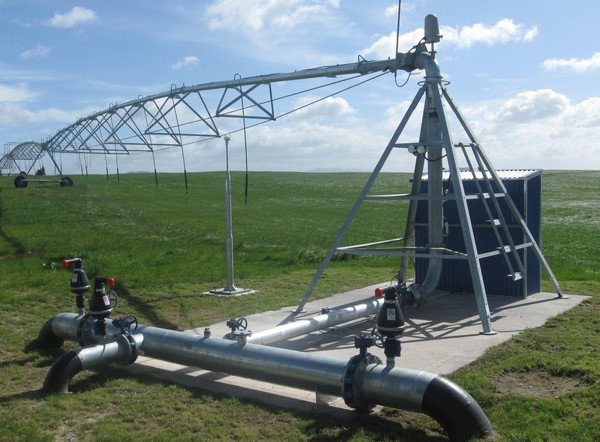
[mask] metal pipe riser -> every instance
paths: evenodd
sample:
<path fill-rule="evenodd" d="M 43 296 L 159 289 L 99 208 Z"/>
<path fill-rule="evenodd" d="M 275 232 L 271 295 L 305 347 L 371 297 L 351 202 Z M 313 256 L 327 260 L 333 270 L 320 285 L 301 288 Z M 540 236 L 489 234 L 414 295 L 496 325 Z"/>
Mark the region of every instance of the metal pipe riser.
<path fill-rule="evenodd" d="M 443 109 L 436 107 L 433 95 L 439 93 L 438 86 L 442 79 L 438 64 L 433 56 L 427 53 L 419 53 L 415 58 L 415 65 L 419 68 L 425 70 L 427 87 L 422 122 L 420 141 L 427 145 L 429 158 L 428 165 L 428 247 L 442 247 L 444 242 L 443 223 L 443 164 L 442 160 L 444 151 L 440 144 L 442 140 L 442 124 L 446 124 Z M 417 308 L 426 303 L 428 295 L 437 288 L 442 272 L 443 261 L 441 257 L 430 257 L 427 272 L 421 284 L 412 284 L 407 288 L 411 295 L 411 302 L 407 303 L 408 307 Z"/>

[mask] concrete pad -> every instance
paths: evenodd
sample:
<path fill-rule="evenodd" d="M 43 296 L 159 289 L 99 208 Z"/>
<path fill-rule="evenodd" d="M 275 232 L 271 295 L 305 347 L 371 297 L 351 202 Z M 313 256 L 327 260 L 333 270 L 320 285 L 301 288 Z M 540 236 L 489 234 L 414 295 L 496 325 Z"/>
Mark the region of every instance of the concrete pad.
<path fill-rule="evenodd" d="M 507 340 L 524 330 L 541 326 L 549 319 L 574 307 L 588 297 L 571 295 L 559 299 L 554 293 L 538 293 L 525 299 L 505 296 L 487 295 L 495 335 L 483 335 L 474 294 L 454 293 L 430 301 L 418 310 L 407 310 L 407 329 L 402 336 L 402 356 L 396 360 L 396 366 L 446 375 L 475 360 L 491 347 Z M 147 374 L 184 385 L 197 387 L 216 393 L 221 393 L 254 399 L 270 404 L 304 410 L 313 410 L 323 405 L 345 408 L 342 399 L 318 397 L 315 393 L 217 373 L 152 359 L 140 357 L 130 369 L 135 372 Z M 354 346 L 354 336 L 363 333 L 370 333 L 375 325 L 375 320 L 372 316 L 308 334 L 273 345 L 278 347 L 320 354 L 347 360 L 359 352 Z M 246 316 L 249 331 L 256 332 L 263 331 L 294 320 L 309 318 L 321 313 L 324 308 L 334 309 L 372 298 L 375 288 L 384 284 L 379 284 L 307 303 L 304 313 L 293 314 L 294 306 L 268 312 Z M 226 322 L 208 325 L 214 337 L 221 337 L 229 332 Z M 370 352 L 385 361 L 382 348 L 371 347 Z M 202 336 L 206 327 L 200 327 L 191 331 Z"/>

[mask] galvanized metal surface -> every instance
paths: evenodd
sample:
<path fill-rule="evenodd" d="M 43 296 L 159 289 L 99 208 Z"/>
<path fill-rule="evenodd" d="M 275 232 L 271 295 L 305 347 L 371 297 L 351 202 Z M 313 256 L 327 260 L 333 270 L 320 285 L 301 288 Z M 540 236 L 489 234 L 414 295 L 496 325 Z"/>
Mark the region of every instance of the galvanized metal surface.
<path fill-rule="evenodd" d="M 286 340 L 319 330 L 325 330 L 333 326 L 369 316 L 377 313 L 383 303 L 383 299 L 376 299 L 372 298 L 352 304 L 348 306 L 336 308 L 318 315 L 293 320 L 270 329 L 255 333 L 248 337 L 248 342 L 266 345 Z"/>

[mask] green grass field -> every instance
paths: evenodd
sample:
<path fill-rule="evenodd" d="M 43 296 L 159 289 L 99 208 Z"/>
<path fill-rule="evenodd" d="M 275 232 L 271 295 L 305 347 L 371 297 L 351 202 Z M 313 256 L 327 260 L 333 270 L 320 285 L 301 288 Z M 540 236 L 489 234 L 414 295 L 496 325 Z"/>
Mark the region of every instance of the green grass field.
<path fill-rule="evenodd" d="M 73 342 L 58 350 L 38 349 L 32 344 L 44 322 L 58 312 L 74 312 L 74 297 L 67 288 L 71 272 L 60 267 L 63 258 L 82 256 L 89 277 L 101 274 L 115 277 L 120 298 L 116 313 L 133 313 L 145 324 L 176 329 L 204 326 L 222 320 L 297 304 L 368 177 L 364 174 L 251 173 L 248 204 L 244 204 L 243 173 L 233 173 L 233 217 L 236 285 L 260 290 L 247 297 L 203 297 L 205 290 L 222 287 L 225 281 L 225 241 L 224 178 L 222 173 L 190 174 L 187 194 L 182 175 L 160 175 L 158 189 L 151 174 L 122 175 L 118 184 L 115 177 L 73 175 L 74 187 L 32 183 L 24 189 L 15 189 L 11 177 L 0 177 L 0 441 L 74 440 L 320 440 L 324 441 L 445 440 L 444 431 L 429 417 L 400 410 L 385 410 L 377 416 L 326 417 L 281 409 L 157 381 L 153 378 L 133 377 L 118 369 L 84 372 L 74 377 L 69 395 L 46 396 L 39 390 L 50 366 Z M 600 240 L 599 171 L 547 171 L 543 177 L 543 251 L 565 293 L 590 295 L 590 300 L 538 328 L 524 332 L 449 377 L 474 396 L 490 419 L 501 440 L 593 441 L 600 433 Z M 395 259 L 340 256 L 330 264 L 312 299 L 391 279 L 398 268 Z M 400 236 L 393 219 L 405 220 L 405 207 L 370 201 L 346 236 L 348 244 Z M 408 174 L 383 174 L 373 193 L 409 191 Z M 551 284 L 544 278 L 542 289 L 552 291 Z"/>

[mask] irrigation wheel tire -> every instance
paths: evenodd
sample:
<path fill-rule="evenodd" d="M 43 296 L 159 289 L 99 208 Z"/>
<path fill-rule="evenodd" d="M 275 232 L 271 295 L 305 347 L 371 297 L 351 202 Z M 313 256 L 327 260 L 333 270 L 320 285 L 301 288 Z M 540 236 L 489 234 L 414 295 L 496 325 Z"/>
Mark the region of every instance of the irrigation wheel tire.
<path fill-rule="evenodd" d="M 61 177 L 63 178 L 59 181 L 61 187 L 68 187 L 73 186 L 73 181 L 70 177 L 66 176 L 65 177 Z"/>
<path fill-rule="evenodd" d="M 28 182 L 26 176 L 22 174 L 19 175 L 14 178 L 14 184 L 16 188 L 23 188 L 27 186 L 28 184 Z"/>

